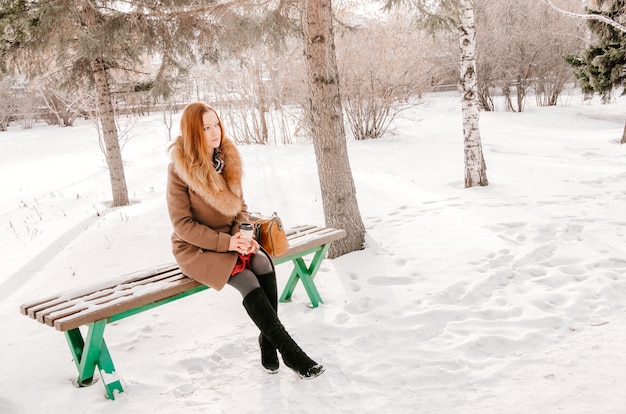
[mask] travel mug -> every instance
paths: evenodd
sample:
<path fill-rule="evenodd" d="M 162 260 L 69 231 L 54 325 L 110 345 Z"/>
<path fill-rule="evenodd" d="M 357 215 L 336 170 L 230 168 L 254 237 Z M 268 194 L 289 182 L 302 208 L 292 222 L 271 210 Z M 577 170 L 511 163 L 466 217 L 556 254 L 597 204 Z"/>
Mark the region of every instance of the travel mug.
<path fill-rule="evenodd" d="M 245 238 L 252 241 L 254 226 L 250 223 L 245 222 L 240 224 L 239 228 L 241 233 L 241 237 Z"/>

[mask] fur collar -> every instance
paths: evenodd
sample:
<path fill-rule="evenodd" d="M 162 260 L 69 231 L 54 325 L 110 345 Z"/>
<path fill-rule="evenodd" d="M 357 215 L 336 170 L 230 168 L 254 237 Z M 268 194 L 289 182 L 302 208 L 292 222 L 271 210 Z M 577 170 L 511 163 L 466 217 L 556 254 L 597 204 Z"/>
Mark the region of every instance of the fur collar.
<path fill-rule="evenodd" d="M 225 165 L 222 174 L 217 173 L 212 164 L 192 167 L 184 156 L 180 141 L 176 140 L 171 149 L 171 157 L 175 173 L 187 184 L 190 189 L 196 193 L 208 204 L 223 214 L 235 216 L 241 211 L 243 200 L 241 184 L 243 171 L 240 156 L 233 142 L 225 137 L 220 146 Z"/>

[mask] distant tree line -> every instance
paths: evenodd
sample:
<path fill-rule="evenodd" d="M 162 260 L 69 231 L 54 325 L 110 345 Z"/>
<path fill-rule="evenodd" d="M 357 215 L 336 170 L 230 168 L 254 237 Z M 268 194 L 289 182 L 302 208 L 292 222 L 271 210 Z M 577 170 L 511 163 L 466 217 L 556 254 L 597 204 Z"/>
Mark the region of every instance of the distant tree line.
<path fill-rule="evenodd" d="M 159 68 L 146 65 L 140 70 L 128 73 L 119 70 L 111 74 L 111 96 L 116 116 L 139 115 L 178 108 L 189 100 L 202 99 L 226 107 L 237 119 L 236 138 L 241 142 L 268 143 L 289 143 L 304 120 L 299 109 L 305 101 L 302 54 L 297 41 L 290 39 L 280 50 L 261 44 L 229 54 L 218 63 L 208 55 L 204 63 L 198 61 L 158 88 L 169 90 L 167 98 L 154 94 L 154 79 L 159 76 Z M 458 46 L 455 38 L 446 33 L 429 34 L 412 24 L 413 20 L 400 12 L 378 18 L 358 17 L 349 6 L 336 10 L 338 25 L 336 42 L 342 96 L 348 129 L 355 139 L 378 138 L 386 132 L 397 115 L 419 101 L 420 96 L 438 86 L 457 83 Z M 523 111 L 526 98 L 532 93 L 539 105 L 555 105 L 565 84 L 574 81 L 574 73 L 563 57 L 583 53 L 585 43 L 583 23 L 555 14 L 548 13 L 533 0 L 495 2 L 481 0 L 476 2 L 478 58 L 477 65 L 481 107 L 486 110 L 495 110 L 494 96 L 505 96 L 506 110 Z M 58 74 L 61 68 L 52 67 L 35 77 L 14 76 L 4 78 L 0 84 L 0 130 L 6 129 L 10 122 L 17 122 L 27 129 L 39 121 L 61 126 L 71 126 L 76 118 L 91 116 L 96 98 L 87 86 L 75 83 L 69 86 Z"/>

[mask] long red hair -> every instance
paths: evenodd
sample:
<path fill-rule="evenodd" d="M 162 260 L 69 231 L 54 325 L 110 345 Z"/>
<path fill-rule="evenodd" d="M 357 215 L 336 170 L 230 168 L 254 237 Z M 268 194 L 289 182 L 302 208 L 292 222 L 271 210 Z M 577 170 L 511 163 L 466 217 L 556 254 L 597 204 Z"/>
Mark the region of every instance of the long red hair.
<path fill-rule="evenodd" d="M 191 102 L 184 108 L 180 123 L 181 134 L 177 139 L 183 151 L 184 156 L 188 159 L 190 167 L 212 165 L 212 161 L 213 151 L 207 146 L 204 131 L 203 115 L 210 111 L 214 112 L 220 125 L 221 137 L 220 143 L 224 142 L 225 134 L 222 122 L 216 110 L 205 102 Z"/>

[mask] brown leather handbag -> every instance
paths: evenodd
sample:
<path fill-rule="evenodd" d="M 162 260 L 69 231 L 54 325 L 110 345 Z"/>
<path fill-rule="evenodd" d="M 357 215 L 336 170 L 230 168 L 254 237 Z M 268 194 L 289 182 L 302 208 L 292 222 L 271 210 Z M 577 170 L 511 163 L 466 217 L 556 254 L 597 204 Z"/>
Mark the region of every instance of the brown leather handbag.
<path fill-rule="evenodd" d="M 254 226 L 255 238 L 264 250 L 273 258 L 281 255 L 289 249 L 289 245 L 285 230 L 282 221 L 275 211 L 271 216 L 267 217 L 252 215 L 250 217 L 250 221 Z"/>

